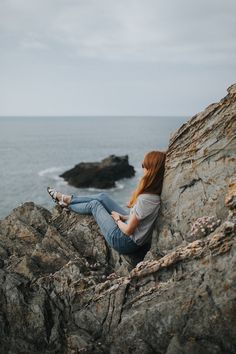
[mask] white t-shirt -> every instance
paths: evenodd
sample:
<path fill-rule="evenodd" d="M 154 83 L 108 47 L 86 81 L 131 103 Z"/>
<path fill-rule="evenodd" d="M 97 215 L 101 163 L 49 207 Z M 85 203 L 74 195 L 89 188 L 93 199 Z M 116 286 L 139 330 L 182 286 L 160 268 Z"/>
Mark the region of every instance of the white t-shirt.
<path fill-rule="evenodd" d="M 140 221 L 137 227 L 132 235 L 130 236 L 133 240 L 133 241 L 139 245 L 142 245 L 149 241 L 152 235 L 154 223 L 158 215 L 158 210 L 159 212 L 161 200 L 159 195 L 155 194 L 142 193 L 138 196 L 135 204 L 130 210 L 130 215 L 135 214 Z"/>

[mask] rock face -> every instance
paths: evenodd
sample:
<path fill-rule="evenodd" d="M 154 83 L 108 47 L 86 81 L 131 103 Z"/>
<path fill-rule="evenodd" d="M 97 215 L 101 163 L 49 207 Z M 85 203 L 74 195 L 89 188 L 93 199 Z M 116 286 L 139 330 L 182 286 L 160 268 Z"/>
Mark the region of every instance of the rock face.
<path fill-rule="evenodd" d="M 162 195 L 162 201 L 163 205 L 157 225 L 158 237 L 153 238 L 152 255 L 149 257 L 154 257 L 156 251 L 164 253 L 181 244 L 186 244 L 194 240 L 190 233 L 192 221 L 203 215 L 214 216 L 222 220 L 226 219 L 228 212 L 224 202 L 227 186 L 230 182 L 236 171 L 236 85 L 232 85 L 228 90 L 228 95 L 218 103 L 212 104 L 202 112 L 196 115 L 180 127 L 178 131 L 173 135 L 170 141 L 167 153 L 166 166 Z"/>
<path fill-rule="evenodd" d="M 127 178 L 131 177 L 135 175 L 135 171 L 133 166 L 129 165 L 128 160 L 128 155 L 120 156 L 110 155 L 109 157 L 104 159 L 100 162 L 80 163 L 70 170 L 66 171 L 59 177 L 63 177 L 70 184 L 76 187 L 80 188 L 91 187 L 104 189 L 114 187 L 115 185 L 115 181 L 119 180 L 123 178 Z"/>
<path fill-rule="evenodd" d="M 92 217 L 68 213 L 55 208 L 52 213 L 32 203 L 27 203 L 16 209 L 0 223 L 0 343 L 1 353 L 66 354 L 84 353 L 189 354 L 232 354 L 236 352 L 236 185 L 235 145 L 236 85 L 228 89 L 229 94 L 217 104 L 212 105 L 182 126 L 171 139 L 168 150 L 160 214 L 154 231 L 152 245 L 144 260 L 136 264 L 144 256 L 138 255 L 136 259 L 121 256 L 108 248 Z"/>

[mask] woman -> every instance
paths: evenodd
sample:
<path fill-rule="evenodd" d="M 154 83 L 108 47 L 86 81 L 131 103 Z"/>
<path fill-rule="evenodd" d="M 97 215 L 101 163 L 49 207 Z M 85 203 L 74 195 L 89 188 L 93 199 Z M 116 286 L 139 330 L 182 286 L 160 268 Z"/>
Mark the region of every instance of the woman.
<path fill-rule="evenodd" d="M 143 176 L 140 180 L 127 205 L 130 210 L 129 214 L 116 203 L 113 199 L 109 197 L 107 193 L 102 193 L 89 196 L 76 196 L 64 195 L 52 188 L 48 187 L 48 192 L 54 201 L 63 207 L 80 214 L 92 214 L 97 222 L 104 237 L 109 245 L 122 254 L 128 254 L 138 251 L 142 246 L 150 241 L 153 227 L 155 221 L 160 207 L 160 197 L 162 188 L 165 166 L 166 153 L 159 151 L 151 151 L 146 154 L 142 164 L 143 172 Z"/>

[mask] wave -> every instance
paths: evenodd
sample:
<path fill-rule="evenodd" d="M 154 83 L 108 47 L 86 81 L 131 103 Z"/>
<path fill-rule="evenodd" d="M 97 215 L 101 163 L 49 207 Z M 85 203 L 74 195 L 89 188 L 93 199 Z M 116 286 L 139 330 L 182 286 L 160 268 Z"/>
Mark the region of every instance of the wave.
<path fill-rule="evenodd" d="M 124 189 L 125 185 L 121 183 L 117 182 L 116 181 L 116 186 L 111 188 L 107 188 L 105 189 L 104 187 L 104 189 L 92 187 L 87 188 L 88 191 L 94 192 L 107 190 L 110 191 L 120 190 Z"/>
<path fill-rule="evenodd" d="M 47 176 L 51 176 L 53 174 L 57 173 L 59 174 L 62 170 L 62 168 L 56 167 L 51 167 L 46 169 L 45 169 L 38 172 L 38 175 L 41 177 Z"/>
<path fill-rule="evenodd" d="M 116 185 L 115 189 L 120 189 L 118 190 L 123 189 L 124 189 L 125 185 L 121 183 L 117 182 L 116 181 Z"/>
<path fill-rule="evenodd" d="M 38 175 L 41 177 L 48 179 L 48 178 L 56 182 L 57 187 L 63 185 L 67 185 L 68 183 L 63 178 L 59 176 L 65 169 L 61 167 L 52 167 L 45 169 L 38 172 Z"/>

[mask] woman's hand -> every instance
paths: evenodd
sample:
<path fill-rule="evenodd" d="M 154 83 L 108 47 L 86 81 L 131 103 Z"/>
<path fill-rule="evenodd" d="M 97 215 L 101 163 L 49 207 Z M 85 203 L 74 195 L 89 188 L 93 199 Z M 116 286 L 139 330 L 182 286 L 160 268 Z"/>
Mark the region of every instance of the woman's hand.
<path fill-rule="evenodd" d="M 122 215 L 117 212 L 113 211 L 112 210 L 111 215 L 116 222 L 119 220 L 122 220 Z"/>
<path fill-rule="evenodd" d="M 122 217 L 122 216 L 125 217 L 125 216 L 114 211 L 112 211 L 111 215 L 123 233 L 128 236 L 132 235 L 138 225 L 140 221 L 137 218 L 135 214 L 132 214 L 131 217 L 128 218 L 128 223 L 123 222 Z M 120 222 L 117 221 L 121 220 L 120 221 Z"/>

